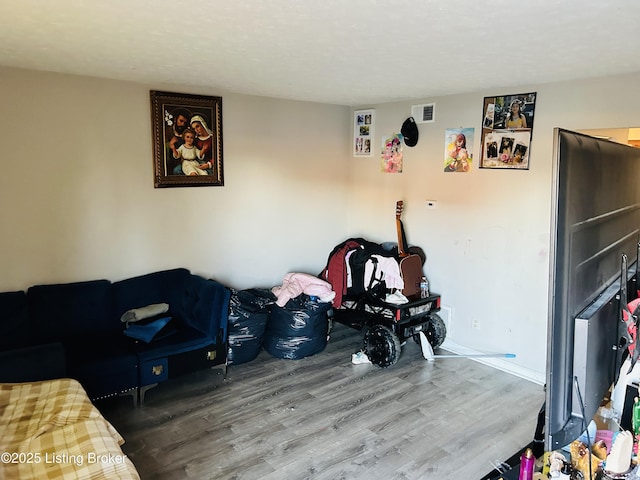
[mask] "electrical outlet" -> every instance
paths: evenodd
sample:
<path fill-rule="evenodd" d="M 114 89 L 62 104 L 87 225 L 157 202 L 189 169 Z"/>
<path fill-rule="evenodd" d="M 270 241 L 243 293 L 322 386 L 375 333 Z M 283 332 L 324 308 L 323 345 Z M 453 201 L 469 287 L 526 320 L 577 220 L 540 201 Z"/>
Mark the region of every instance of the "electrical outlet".
<path fill-rule="evenodd" d="M 427 200 L 426 203 L 427 208 L 431 209 L 435 209 L 437 206 L 437 201 L 433 200 Z"/>
<path fill-rule="evenodd" d="M 481 328 L 480 327 L 480 323 L 478 319 L 473 319 L 472 322 L 472 328 L 477 329 Z"/>

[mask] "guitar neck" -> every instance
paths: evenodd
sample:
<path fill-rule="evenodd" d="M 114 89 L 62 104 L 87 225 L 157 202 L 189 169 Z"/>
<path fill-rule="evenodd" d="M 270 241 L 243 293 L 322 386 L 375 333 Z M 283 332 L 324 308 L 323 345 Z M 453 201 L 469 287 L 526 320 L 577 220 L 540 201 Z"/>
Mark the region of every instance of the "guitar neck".
<path fill-rule="evenodd" d="M 405 235 L 403 226 L 401 218 L 403 207 L 403 201 L 398 201 L 396 204 L 396 224 L 398 248 L 398 253 L 400 257 L 405 257 L 409 255 L 406 250 L 405 239 Z"/>

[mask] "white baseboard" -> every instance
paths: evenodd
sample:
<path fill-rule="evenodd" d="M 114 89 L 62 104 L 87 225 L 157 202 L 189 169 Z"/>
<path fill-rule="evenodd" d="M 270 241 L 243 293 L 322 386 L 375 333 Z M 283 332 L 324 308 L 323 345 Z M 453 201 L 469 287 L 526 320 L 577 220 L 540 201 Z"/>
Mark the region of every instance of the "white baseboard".
<path fill-rule="evenodd" d="M 543 386 L 546 382 L 546 374 L 529 369 L 516 364 L 512 361 L 506 358 L 480 357 L 470 357 L 470 359 L 516 376 Z M 476 355 L 486 353 L 464 347 L 446 339 L 440 347 L 440 348 L 458 355 Z M 437 360 L 437 352 L 436 354 L 436 362 Z"/>

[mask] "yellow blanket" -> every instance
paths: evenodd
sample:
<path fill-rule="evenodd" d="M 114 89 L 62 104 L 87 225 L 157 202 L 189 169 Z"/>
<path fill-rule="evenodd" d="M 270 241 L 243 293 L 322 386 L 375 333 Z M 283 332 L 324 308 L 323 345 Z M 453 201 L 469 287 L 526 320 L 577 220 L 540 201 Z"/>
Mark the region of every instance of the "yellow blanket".
<path fill-rule="evenodd" d="M 100 413 L 90 401 L 80 384 L 72 378 L 38 382 L 10 384 L 0 384 L 0 479 L 102 479 L 139 480 L 139 476 L 133 464 L 119 448 L 125 441 L 116 430 Z"/>

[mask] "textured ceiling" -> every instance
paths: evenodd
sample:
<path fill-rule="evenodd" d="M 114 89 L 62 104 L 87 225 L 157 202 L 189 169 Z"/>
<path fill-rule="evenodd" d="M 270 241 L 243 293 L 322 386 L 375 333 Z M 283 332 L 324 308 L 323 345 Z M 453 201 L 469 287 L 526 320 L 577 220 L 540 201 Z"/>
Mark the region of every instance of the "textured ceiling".
<path fill-rule="evenodd" d="M 143 82 L 151 85 L 174 84 L 195 93 L 204 88 L 211 95 L 217 89 L 239 93 L 347 105 L 362 105 L 492 89 L 500 93 L 511 87 L 640 71 L 640 0 L 523 0 L 139 0 L 22 0 L 0 2 L 0 65 Z"/>

